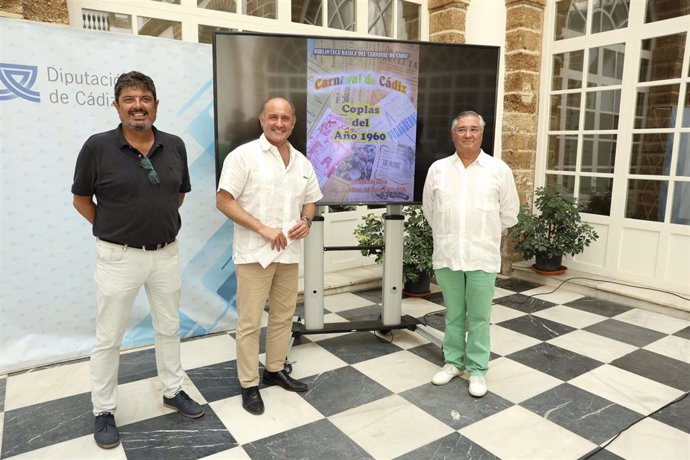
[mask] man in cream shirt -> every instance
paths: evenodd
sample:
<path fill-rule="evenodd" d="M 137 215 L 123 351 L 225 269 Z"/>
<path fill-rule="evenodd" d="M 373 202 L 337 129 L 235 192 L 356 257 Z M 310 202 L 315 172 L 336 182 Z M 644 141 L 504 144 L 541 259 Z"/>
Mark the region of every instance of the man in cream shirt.
<path fill-rule="evenodd" d="M 240 146 L 231 152 L 224 161 L 217 192 L 217 208 L 234 222 L 233 255 L 237 278 L 237 303 L 238 319 L 236 340 L 239 382 L 242 388 L 243 408 L 254 415 L 264 413 L 264 404 L 259 392 L 259 344 L 261 318 L 267 299 L 270 307 L 266 339 L 266 357 L 263 383 L 278 385 L 289 391 L 306 392 L 307 385 L 290 377 L 284 370 L 298 291 L 298 266 L 301 248 L 298 240 L 307 237 L 316 210 L 315 203 L 322 198 L 315 172 L 310 162 L 289 143 L 288 139 L 295 125 L 296 117 L 293 103 L 283 98 L 271 98 L 263 104 L 259 119 L 263 132 L 260 138 Z M 261 251 L 268 244 L 277 253 L 271 262 L 260 257 Z M 260 261 L 269 263 L 264 267 Z"/>
<path fill-rule="evenodd" d="M 432 378 L 432 383 L 439 385 L 446 384 L 466 370 L 469 375 L 469 393 L 477 398 L 483 396 L 488 392 L 484 375 L 487 371 L 490 352 L 490 316 L 496 276 L 501 264 L 500 245 L 502 231 L 516 224 L 519 210 L 519 200 L 511 169 L 503 162 L 481 151 L 485 122 L 480 115 L 470 110 L 459 114 L 452 122 L 451 135 L 456 151 L 452 156 L 434 162 L 428 172 L 423 193 L 423 211 L 432 228 L 434 245 L 433 264 L 437 281 L 442 291 L 447 312 L 443 348 L 445 364 Z"/>

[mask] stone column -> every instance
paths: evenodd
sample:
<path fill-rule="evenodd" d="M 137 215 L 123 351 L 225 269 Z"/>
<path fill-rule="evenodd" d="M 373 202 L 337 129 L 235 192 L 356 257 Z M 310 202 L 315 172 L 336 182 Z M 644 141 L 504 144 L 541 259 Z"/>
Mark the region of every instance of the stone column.
<path fill-rule="evenodd" d="M 538 117 L 538 102 L 544 20 L 544 10 L 547 0 L 506 0 L 506 29 L 504 107 L 502 127 L 502 159 L 513 169 L 521 204 L 530 206 L 533 198 Z M 502 273 L 509 274 L 512 262 L 515 258 L 512 241 L 504 239 L 502 246 Z"/>
<path fill-rule="evenodd" d="M 429 0 L 428 4 L 429 14 L 429 38 L 431 42 L 458 43 L 465 43 L 465 33 L 466 13 L 470 0 Z"/>
<path fill-rule="evenodd" d="M 69 17 L 67 5 L 67 0 L 43 0 L 39 1 L 33 0 L 0 0 L 0 17 L 4 17 L 21 18 L 38 22 L 55 23 L 69 25 Z"/>

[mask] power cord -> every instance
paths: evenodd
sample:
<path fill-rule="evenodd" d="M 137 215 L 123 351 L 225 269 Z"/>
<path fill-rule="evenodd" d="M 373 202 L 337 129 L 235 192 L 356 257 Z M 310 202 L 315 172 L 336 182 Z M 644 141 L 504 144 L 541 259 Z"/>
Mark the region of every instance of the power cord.
<path fill-rule="evenodd" d="M 598 279 L 586 277 L 573 277 L 564 280 L 553 290 L 549 292 L 543 293 L 534 294 L 533 296 L 539 296 L 554 293 L 562 286 L 566 283 L 575 280 L 584 280 L 614 284 L 629 287 L 640 289 L 648 290 L 668 294 L 679 298 L 683 300 L 690 301 L 690 298 L 685 297 L 671 291 L 658 289 L 649 287 L 630 284 L 607 280 L 602 279 Z"/>
<path fill-rule="evenodd" d="M 686 392 L 674 400 L 670 402 L 653 412 L 630 424 L 628 426 L 621 430 L 604 444 L 595 449 L 584 456 L 579 458 L 579 460 L 585 460 L 590 458 L 597 453 L 603 450 L 607 447 L 614 441 L 624 432 L 641 421 L 647 419 L 664 409 L 682 400 L 687 397 L 690 392 Z"/>

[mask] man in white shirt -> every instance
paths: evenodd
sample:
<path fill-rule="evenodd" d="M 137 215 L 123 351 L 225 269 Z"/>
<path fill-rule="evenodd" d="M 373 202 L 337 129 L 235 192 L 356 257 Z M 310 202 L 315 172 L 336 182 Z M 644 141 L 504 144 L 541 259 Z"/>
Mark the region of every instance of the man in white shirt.
<path fill-rule="evenodd" d="M 434 162 L 428 171 L 423 192 L 423 211 L 432 228 L 434 241 L 433 264 L 437 281 L 442 290 L 447 313 L 445 322 L 446 326 L 443 348 L 445 364 L 432 378 L 432 383 L 439 385 L 446 384 L 466 370 L 469 375 L 469 393 L 477 398 L 483 396 L 488 392 L 484 375 L 487 371 L 490 352 L 490 316 L 496 276 L 501 264 L 500 245 L 502 231 L 516 224 L 519 210 L 519 200 L 512 173 L 508 165 L 480 150 L 485 122 L 477 112 L 467 111 L 459 114 L 451 123 L 451 135 L 456 151 L 452 156 Z"/>
<path fill-rule="evenodd" d="M 314 169 L 306 157 L 292 147 L 288 140 L 297 120 L 292 102 L 282 98 L 271 98 L 263 104 L 259 119 L 263 132 L 259 139 L 240 146 L 231 152 L 224 161 L 217 193 L 217 208 L 234 222 L 233 259 L 236 267 L 238 320 L 236 334 L 238 376 L 242 389 L 243 408 L 249 412 L 258 415 L 264 412 L 264 405 L 259 392 L 259 343 L 261 318 L 267 299 L 270 307 L 266 339 L 266 358 L 263 380 L 265 384 L 276 384 L 289 391 L 307 391 L 307 385 L 292 378 L 285 372 L 284 365 L 290 339 L 298 289 L 298 265 L 301 249 L 298 240 L 307 237 L 316 210 L 315 203 L 322 197 Z M 277 253 L 265 267 L 258 261 L 269 262 L 260 256 L 262 248 L 268 244 Z"/>

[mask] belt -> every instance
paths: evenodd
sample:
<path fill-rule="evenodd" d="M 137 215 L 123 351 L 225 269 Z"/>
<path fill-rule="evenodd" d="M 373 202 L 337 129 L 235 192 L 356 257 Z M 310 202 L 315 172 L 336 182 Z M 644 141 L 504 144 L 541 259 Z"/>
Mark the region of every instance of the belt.
<path fill-rule="evenodd" d="M 141 245 L 133 245 L 125 244 L 107 240 L 106 239 L 98 238 L 102 241 L 109 243 L 127 247 L 136 249 L 140 249 L 146 251 L 154 251 L 162 249 L 176 241 L 175 239 L 171 240 L 172 241 L 157 244 Z"/>

